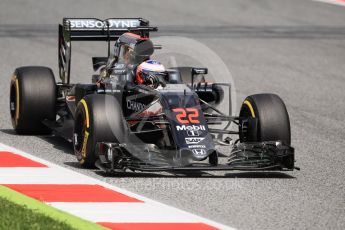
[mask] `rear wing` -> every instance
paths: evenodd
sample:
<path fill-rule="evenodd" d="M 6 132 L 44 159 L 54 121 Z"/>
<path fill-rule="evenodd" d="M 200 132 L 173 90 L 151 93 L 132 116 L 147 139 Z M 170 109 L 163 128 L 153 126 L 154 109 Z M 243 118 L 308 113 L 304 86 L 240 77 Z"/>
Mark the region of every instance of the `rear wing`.
<path fill-rule="evenodd" d="M 60 78 L 63 83 L 70 84 L 71 55 L 71 41 L 108 41 L 108 58 L 110 54 L 110 41 L 115 41 L 124 33 L 130 31 L 145 37 L 149 37 L 149 31 L 157 31 L 157 27 L 149 27 L 149 21 L 141 18 L 111 18 L 103 20 L 92 18 L 63 18 L 62 24 L 59 24 L 58 52 L 59 72 Z"/>

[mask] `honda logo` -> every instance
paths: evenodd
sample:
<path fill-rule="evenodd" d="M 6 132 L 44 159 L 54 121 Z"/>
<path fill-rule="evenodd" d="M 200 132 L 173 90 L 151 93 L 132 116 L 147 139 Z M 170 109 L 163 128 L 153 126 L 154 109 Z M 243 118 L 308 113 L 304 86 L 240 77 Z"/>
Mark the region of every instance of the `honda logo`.
<path fill-rule="evenodd" d="M 206 153 L 207 152 L 203 149 L 193 149 L 192 152 L 196 155 L 200 155 L 198 156 L 202 155 L 205 155 Z"/>

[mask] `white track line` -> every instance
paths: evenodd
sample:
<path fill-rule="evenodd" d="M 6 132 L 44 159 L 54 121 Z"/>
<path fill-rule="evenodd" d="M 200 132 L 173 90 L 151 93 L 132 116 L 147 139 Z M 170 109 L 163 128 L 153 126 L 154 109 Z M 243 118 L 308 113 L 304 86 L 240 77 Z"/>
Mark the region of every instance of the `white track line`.
<path fill-rule="evenodd" d="M 145 213 L 152 213 L 152 217 L 148 220 L 157 222 L 161 218 L 165 220 L 174 221 L 180 220 L 186 223 L 191 223 L 198 222 L 210 225 L 220 229 L 226 229 L 233 230 L 233 228 L 223 225 L 213 221 L 161 203 L 112 185 L 106 183 L 102 181 L 60 166 L 4 144 L 0 143 L 0 151 L 9 151 L 23 156 L 30 159 L 44 164 L 49 167 L 50 171 L 44 171 L 48 168 L 35 169 L 25 168 L 6 168 L 0 169 L 0 184 L 36 184 L 40 183 L 44 184 L 48 183 L 53 184 L 63 183 L 80 184 L 97 184 L 110 189 L 145 202 L 145 205 L 140 204 L 128 205 L 117 203 L 108 204 L 102 203 L 83 203 L 85 204 L 78 203 L 52 202 L 51 205 L 77 215 L 82 218 L 96 221 L 115 222 L 121 220 L 117 216 L 123 213 L 122 220 L 136 221 L 133 217 L 139 217 L 138 221 L 144 221 L 144 219 L 149 217 Z M 143 214 L 145 218 L 140 218 Z M 111 210 L 108 213 L 107 209 Z M 103 215 L 110 218 L 105 218 Z M 65 182 L 62 181 L 64 177 Z"/>
<path fill-rule="evenodd" d="M 322 2 L 332 4 L 343 6 L 345 6 L 345 1 L 343 0 L 312 0 L 315 1 Z"/>
<path fill-rule="evenodd" d="M 76 174 L 71 174 L 70 172 L 62 171 L 58 168 L 53 167 L 51 168 L 34 168 L 22 167 L 14 168 L 16 167 L 10 168 L 4 168 L 0 167 L 0 184 L 94 184 L 96 183 L 88 178 L 82 177 Z"/>
<path fill-rule="evenodd" d="M 132 203 L 127 202 L 107 203 L 85 203 L 53 202 L 49 204 L 53 205 L 52 206 L 62 210 L 67 211 L 77 216 L 82 216 L 86 219 L 95 222 L 106 222 L 110 220 L 114 222 L 143 223 L 197 223 L 202 221 L 194 215 L 188 214 L 181 215 L 180 211 L 167 206 L 162 206 L 161 204 L 147 203 L 138 203 L 140 202 Z M 98 212 L 98 215 L 94 216 L 94 212 Z"/>

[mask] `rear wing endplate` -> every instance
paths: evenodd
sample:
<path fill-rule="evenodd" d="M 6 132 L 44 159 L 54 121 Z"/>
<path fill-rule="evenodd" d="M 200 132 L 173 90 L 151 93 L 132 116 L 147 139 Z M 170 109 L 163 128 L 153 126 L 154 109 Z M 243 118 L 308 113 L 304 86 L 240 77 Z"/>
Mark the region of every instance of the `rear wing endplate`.
<path fill-rule="evenodd" d="M 111 18 L 103 20 L 92 18 L 63 18 L 62 24 L 59 24 L 58 52 L 59 72 L 60 78 L 63 83 L 70 84 L 71 55 L 71 41 L 108 41 L 108 57 L 110 53 L 110 41 L 115 41 L 124 33 L 130 31 L 141 35 L 142 36 L 149 37 L 149 32 L 157 30 L 155 27 L 149 27 L 149 21 L 141 18 Z"/>

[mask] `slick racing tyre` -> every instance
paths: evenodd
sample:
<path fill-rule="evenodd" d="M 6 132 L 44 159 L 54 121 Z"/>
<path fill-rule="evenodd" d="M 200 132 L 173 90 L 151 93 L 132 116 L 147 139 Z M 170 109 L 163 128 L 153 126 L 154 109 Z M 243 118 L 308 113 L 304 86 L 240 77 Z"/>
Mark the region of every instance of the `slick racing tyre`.
<path fill-rule="evenodd" d="M 90 94 L 92 95 L 87 95 L 78 103 L 75 115 L 75 123 L 73 137 L 74 152 L 79 162 L 83 167 L 90 168 L 94 167 L 97 159 L 96 154 L 96 146 L 97 142 L 123 143 L 125 138 L 124 123 L 120 105 L 113 95 L 106 95 Z"/>
<path fill-rule="evenodd" d="M 240 113 L 240 117 L 247 118 L 257 118 L 255 119 L 248 119 L 247 127 L 244 130 L 240 129 L 240 142 L 248 142 L 277 141 L 281 141 L 289 146 L 291 143 L 291 136 L 289 116 L 287 112 L 286 107 L 284 103 L 280 97 L 274 94 L 255 94 L 247 97 L 244 101 L 241 107 Z"/>
<path fill-rule="evenodd" d="M 46 119 L 55 121 L 56 117 L 56 85 L 54 76 L 51 68 L 30 66 L 31 67 L 21 67 L 16 69 L 11 80 L 10 89 L 10 111 L 13 128 L 19 134 L 41 134 L 48 133 L 51 131 L 41 123 Z"/>

